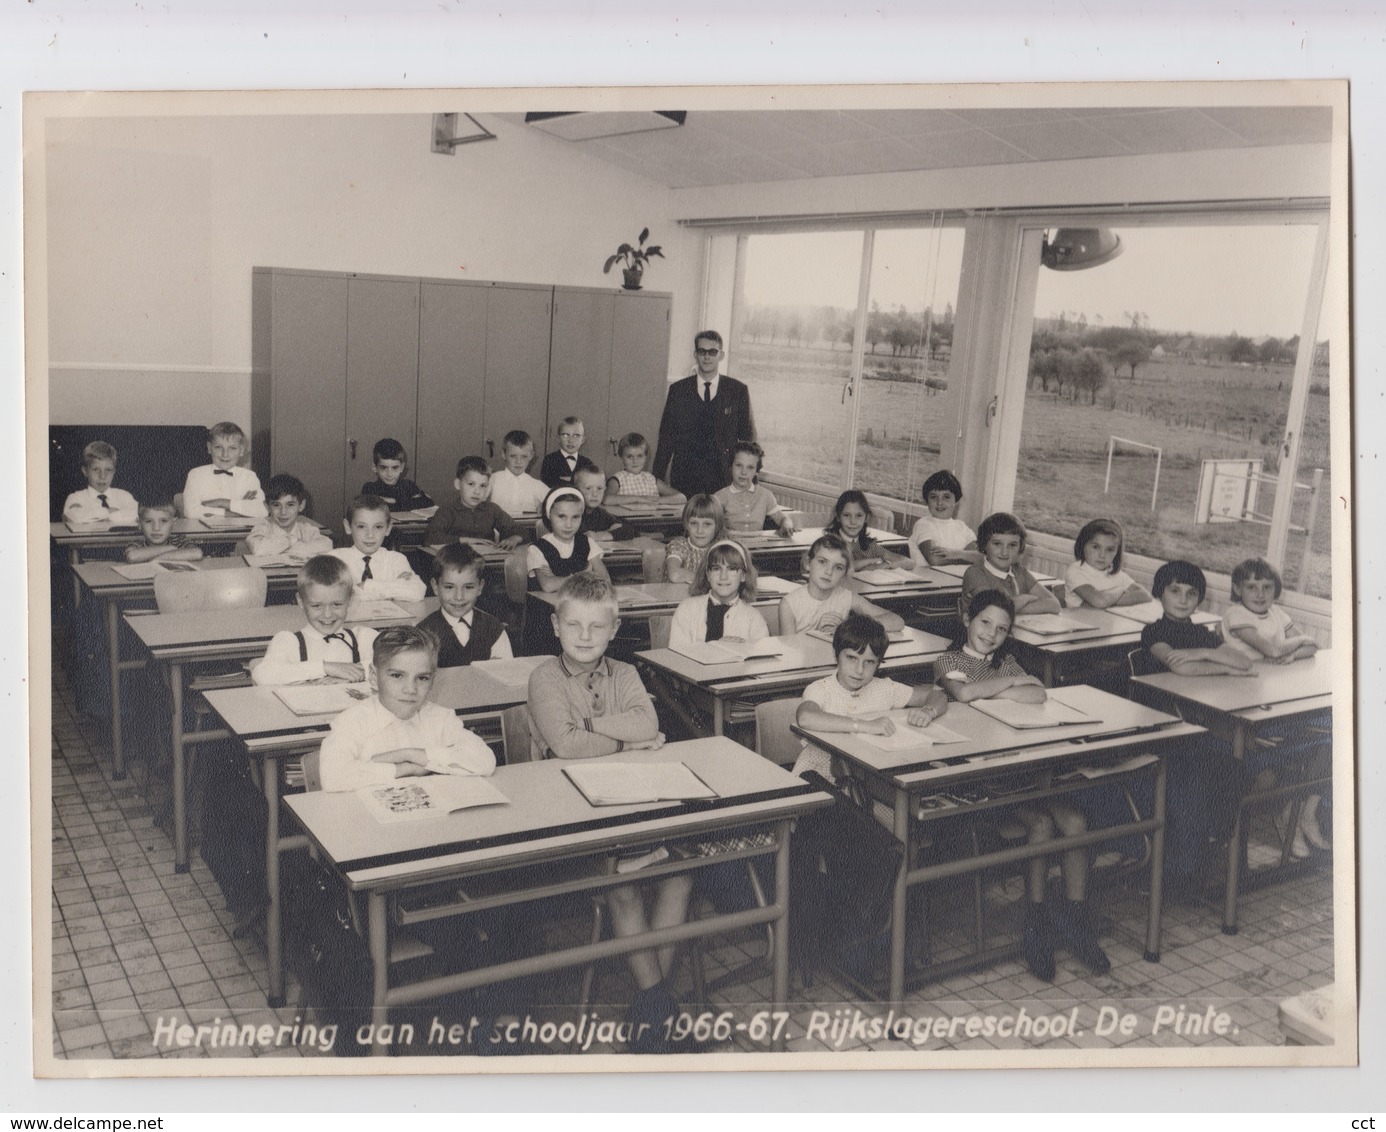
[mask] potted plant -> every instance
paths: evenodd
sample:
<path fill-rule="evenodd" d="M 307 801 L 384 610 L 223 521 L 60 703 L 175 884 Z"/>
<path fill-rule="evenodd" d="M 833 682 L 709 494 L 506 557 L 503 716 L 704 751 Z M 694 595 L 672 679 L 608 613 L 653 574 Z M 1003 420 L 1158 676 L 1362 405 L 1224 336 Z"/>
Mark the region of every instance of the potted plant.
<path fill-rule="evenodd" d="M 623 264 L 623 277 L 625 290 L 641 290 L 641 280 L 647 263 L 651 257 L 665 258 L 659 245 L 644 246 L 650 230 L 646 227 L 640 232 L 637 247 L 623 242 L 614 254 L 607 259 L 603 271 L 608 274 L 617 262 Z"/>

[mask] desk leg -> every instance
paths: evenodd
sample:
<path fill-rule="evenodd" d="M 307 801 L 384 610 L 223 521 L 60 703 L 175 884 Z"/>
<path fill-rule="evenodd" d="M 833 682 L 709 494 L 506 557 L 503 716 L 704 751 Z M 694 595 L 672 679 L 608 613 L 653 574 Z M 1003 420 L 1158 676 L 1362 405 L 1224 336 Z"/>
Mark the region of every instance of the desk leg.
<path fill-rule="evenodd" d="M 371 1021 L 374 1029 L 387 1021 L 387 1002 L 389 971 L 388 924 L 387 917 L 387 896 L 382 892 L 373 890 L 369 893 L 368 918 L 369 948 L 373 966 L 373 993 Z M 388 1045 L 373 1042 L 371 1053 L 376 1056 L 388 1055 Z"/>
<path fill-rule="evenodd" d="M 718 695 L 713 695 L 713 707 L 712 711 L 713 717 L 713 736 L 720 736 L 724 735 L 724 701 L 722 697 Z"/>
<path fill-rule="evenodd" d="M 74 595 L 74 610 L 81 604 L 81 582 L 75 571 L 75 567 L 80 564 L 80 549 L 74 546 L 69 548 L 69 563 Z"/>
<path fill-rule="evenodd" d="M 171 737 L 172 761 L 172 791 L 175 857 L 175 873 L 187 873 L 189 868 L 188 859 L 186 811 L 185 757 L 183 735 L 183 668 L 181 663 L 173 661 L 170 665 L 170 683 L 172 702 Z"/>
<path fill-rule="evenodd" d="M 267 808 L 266 839 L 266 885 L 269 904 L 266 910 L 266 945 L 269 989 L 267 1005 L 277 1008 L 284 1004 L 282 941 L 282 909 L 279 842 L 280 808 L 280 763 L 274 759 L 264 759 L 262 766 L 263 786 Z"/>
<path fill-rule="evenodd" d="M 889 983 L 889 1002 L 898 1005 L 903 1003 L 908 897 L 907 879 L 911 864 L 909 846 L 909 794 L 904 791 L 897 791 L 895 798 L 894 831 L 896 837 L 905 848 L 895 882 L 892 911 Z"/>
<path fill-rule="evenodd" d="M 1241 849 L 1244 832 L 1243 823 L 1243 812 L 1239 800 L 1229 844 L 1226 865 L 1226 882 L 1221 930 L 1224 935 L 1238 935 L 1237 912 L 1242 853 Z M 1232 739 L 1232 754 L 1239 764 L 1244 759 L 1248 738 L 1248 726 L 1239 721 L 1234 728 Z"/>
<path fill-rule="evenodd" d="M 773 1010 L 782 1011 L 786 1009 L 789 995 L 790 979 L 789 945 L 790 857 L 791 821 L 780 822 L 779 841 L 775 865 L 775 894 L 776 904 L 780 910 L 780 917 L 774 924 L 773 987 L 772 992 Z M 775 1042 L 775 1051 L 783 1051 L 783 1034 Z"/>
<path fill-rule="evenodd" d="M 1152 835 L 1151 869 L 1147 932 L 1144 959 L 1148 962 L 1156 963 L 1160 961 L 1162 900 L 1166 809 L 1166 796 L 1168 755 L 1160 757 L 1155 781 L 1153 817 L 1160 823 Z"/>
<path fill-rule="evenodd" d="M 120 622 L 117 601 L 106 600 L 106 630 L 108 638 L 108 656 L 110 692 L 112 766 L 112 778 L 117 781 L 123 779 L 125 774 L 123 751 L 121 693 L 121 673 L 119 639 Z"/>

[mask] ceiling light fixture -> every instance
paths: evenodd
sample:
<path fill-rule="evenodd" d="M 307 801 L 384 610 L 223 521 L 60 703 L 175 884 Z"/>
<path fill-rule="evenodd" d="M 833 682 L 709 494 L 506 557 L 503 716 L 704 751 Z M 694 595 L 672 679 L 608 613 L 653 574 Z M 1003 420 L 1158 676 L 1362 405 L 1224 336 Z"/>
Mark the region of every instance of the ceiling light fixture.
<path fill-rule="evenodd" d="M 1041 252 L 1041 261 L 1044 266 L 1057 271 L 1076 271 L 1098 266 L 1108 262 L 1120 255 L 1124 249 L 1119 235 L 1110 229 L 1064 229 L 1056 230 L 1051 241 L 1046 233 Z"/>

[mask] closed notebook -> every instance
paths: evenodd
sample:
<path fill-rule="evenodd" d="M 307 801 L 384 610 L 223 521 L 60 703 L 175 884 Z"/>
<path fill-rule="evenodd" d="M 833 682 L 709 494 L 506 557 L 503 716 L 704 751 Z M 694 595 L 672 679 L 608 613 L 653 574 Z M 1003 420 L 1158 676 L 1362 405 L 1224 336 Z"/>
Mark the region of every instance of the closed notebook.
<path fill-rule="evenodd" d="M 354 791 L 377 822 L 388 823 L 423 820 L 440 817 L 466 809 L 508 803 L 509 799 L 487 778 L 473 776 L 436 775 L 400 780 L 394 783 L 367 786 Z"/>
<path fill-rule="evenodd" d="M 129 580 L 149 580 L 164 572 L 182 572 L 195 571 L 199 568 L 193 562 L 179 561 L 156 561 L 151 562 L 113 565 L 112 570 Z"/>
<path fill-rule="evenodd" d="M 369 699 L 372 693 L 368 682 L 344 683 L 289 685 L 274 688 L 274 694 L 294 715 L 307 716 L 339 713 L 354 704 Z"/>
<path fill-rule="evenodd" d="M 640 763 L 597 762 L 564 766 L 563 772 L 592 806 L 626 805 L 664 801 L 715 798 L 720 796 L 682 762 L 644 764 Z"/>
<path fill-rule="evenodd" d="M 223 530 L 248 529 L 254 526 L 257 520 L 249 517 L 231 514 L 221 516 L 202 516 L 199 521 L 206 527 L 213 530 Z"/>
<path fill-rule="evenodd" d="M 778 595 L 783 596 L 801 587 L 799 583 L 783 578 L 763 575 L 758 578 L 756 587 L 758 596 L 771 595 Z"/>
<path fill-rule="evenodd" d="M 874 568 L 858 572 L 855 576 L 858 580 L 873 585 L 918 584 L 929 584 L 929 580 L 909 570 L 898 568 Z"/>
<path fill-rule="evenodd" d="M 1157 599 L 1146 602 L 1129 605 L 1108 607 L 1106 612 L 1142 624 L 1153 624 L 1163 616 L 1163 607 Z M 1221 618 L 1215 614 L 1203 611 L 1196 611 L 1191 619 L 1194 624 L 1207 624 L 1220 622 Z"/>

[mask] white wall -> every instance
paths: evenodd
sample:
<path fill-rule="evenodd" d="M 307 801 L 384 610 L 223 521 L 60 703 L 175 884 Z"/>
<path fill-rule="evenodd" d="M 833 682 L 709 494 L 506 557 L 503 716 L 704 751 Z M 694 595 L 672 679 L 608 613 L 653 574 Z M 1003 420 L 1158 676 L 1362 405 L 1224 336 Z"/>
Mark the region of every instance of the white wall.
<path fill-rule="evenodd" d="M 516 124 L 480 116 L 500 139 L 461 147 L 452 158 L 431 153 L 429 115 L 49 119 L 46 146 L 48 233 L 50 417 L 53 423 L 191 424 L 249 417 L 251 267 L 256 265 L 583 286 L 620 286 L 619 274 L 602 275 L 605 257 L 648 225 L 667 254 L 646 272 L 646 289 L 673 292 L 671 369 L 683 370 L 700 299 L 703 239 L 672 222 L 667 189 Z"/>

